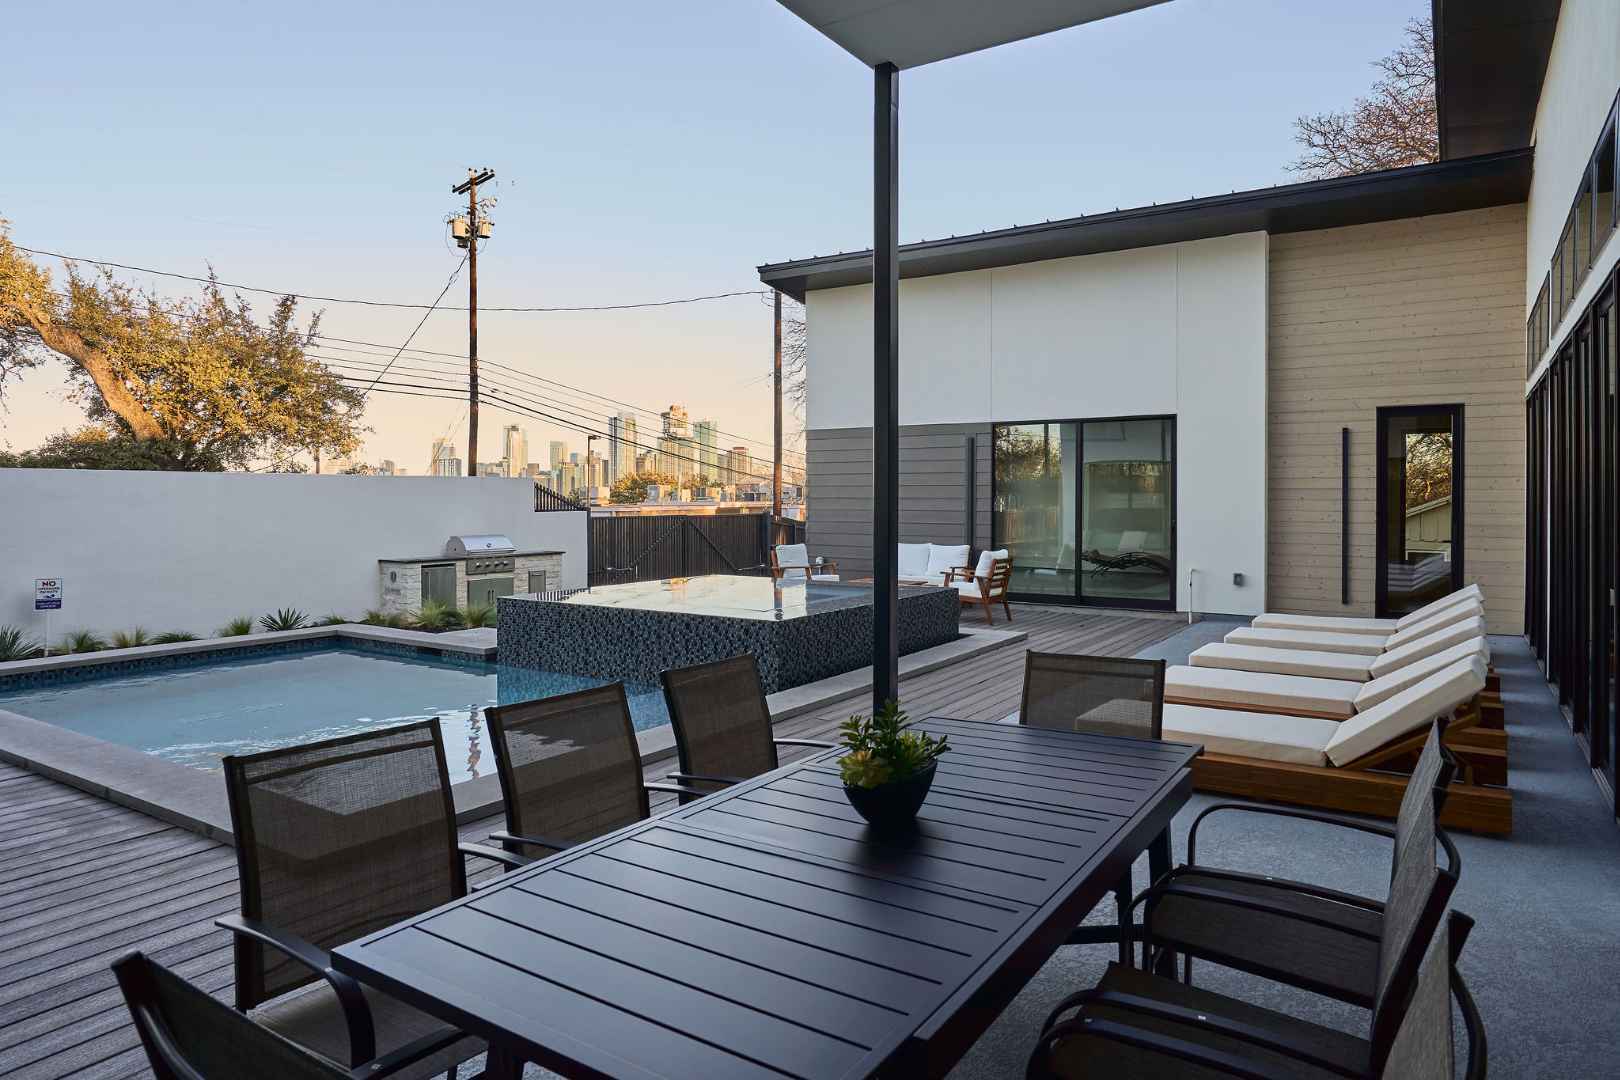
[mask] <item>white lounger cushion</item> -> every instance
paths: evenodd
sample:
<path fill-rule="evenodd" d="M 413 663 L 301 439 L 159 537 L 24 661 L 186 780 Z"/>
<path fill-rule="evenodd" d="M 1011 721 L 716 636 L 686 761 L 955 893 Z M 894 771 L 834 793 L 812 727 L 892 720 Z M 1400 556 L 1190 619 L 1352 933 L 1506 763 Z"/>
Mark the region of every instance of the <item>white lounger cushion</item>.
<path fill-rule="evenodd" d="M 1339 721 L 1210 707 L 1166 703 L 1163 707 L 1163 739 L 1176 742 L 1202 744 L 1206 752 L 1306 765 L 1326 765 L 1325 748 L 1341 725 Z"/>
<path fill-rule="evenodd" d="M 1396 620 L 1359 618 L 1347 616 L 1279 614 L 1268 614 L 1256 616 L 1251 624 L 1256 628 L 1294 630 L 1314 632 L 1362 634 L 1386 637 L 1395 634 L 1398 629 Z"/>
<path fill-rule="evenodd" d="M 1215 704 L 1274 709 L 1298 713 L 1329 713 L 1342 720 L 1354 714 L 1357 695 L 1367 684 L 1350 680 L 1275 674 L 1210 667 L 1178 665 L 1166 669 L 1164 688 L 1166 698 L 1179 698 Z"/>
<path fill-rule="evenodd" d="M 1410 663 L 1364 684 L 1359 684 L 1354 703 L 1356 711 L 1364 711 L 1457 661 L 1477 655 L 1489 664 L 1490 654 L 1487 639 L 1482 636 L 1471 639 Z"/>
<path fill-rule="evenodd" d="M 1479 585 L 1472 584 L 1447 595 L 1399 618 L 1397 622 L 1397 629 L 1404 629 L 1423 621 L 1453 605 L 1470 601 L 1483 604 L 1485 595 Z"/>
<path fill-rule="evenodd" d="M 1224 639 L 1225 643 L 1282 649 L 1297 649 L 1374 656 L 1382 652 L 1385 639 L 1365 634 L 1338 634 L 1292 630 L 1240 627 L 1228 632 Z"/>
<path fill-rule="evenodd" d="M 1475 655 L 1454 663 L 1350 719 L 1338 723 L 1337 730 L 1323 750 L 1330 764 L 1343 766 L 1395 740 L 1420 729 L 1440 715 L 1452 712 L 1483 690 L 1486 680 L 1486 662 Z"/>
<path fill-rule="evenodd" d="M 1416 661 L 1436 654 L 1463 642 L 1482 636 L 1486 634 L 1484 618 L 1476 616 L 1420 638 L 1398 648 L 1389 650 L 1374 660 L 1369 670 L 1372 679 L 1376 679 Z"/>
<path fill-rule="evenodd" d="M 1210 643 L 1194 651 L 1189 658 L 1192 666 L 1217 668 L 1365 682 L 1371 678 L 1370 671 L 1373 658 L 1368 656 L 1216 643 Z"/>
<path fill-rule="evenodd" d="M 1483 606 L 1476 602 L 1470 601 L 1454 605 L 1418 623 L 1414 623 L 1394 634 L 1385 641 L 1385 652 L 1392 650 L 1466 620 L 1484 616 Z"/>

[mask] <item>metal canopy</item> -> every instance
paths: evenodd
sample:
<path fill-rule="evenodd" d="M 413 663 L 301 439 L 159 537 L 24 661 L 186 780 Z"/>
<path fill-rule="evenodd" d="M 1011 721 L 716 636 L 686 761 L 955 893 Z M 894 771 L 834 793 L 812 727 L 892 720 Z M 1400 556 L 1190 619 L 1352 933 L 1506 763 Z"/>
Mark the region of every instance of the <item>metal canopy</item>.
<path fill-rule="evenodd" d="M 902 70 L 1028 38 L 1158 4 L 1165 0 L 778 0 L 788 9 L 870 67 L 887 62 Z"/>

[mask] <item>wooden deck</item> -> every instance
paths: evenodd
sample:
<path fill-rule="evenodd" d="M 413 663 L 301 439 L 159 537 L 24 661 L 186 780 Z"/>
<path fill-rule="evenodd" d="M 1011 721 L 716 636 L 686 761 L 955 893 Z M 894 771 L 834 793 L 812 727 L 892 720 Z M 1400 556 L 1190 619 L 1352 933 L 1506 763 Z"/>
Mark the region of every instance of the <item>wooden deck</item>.
<path fill-rule="evenodd" d="M 230 847 L 0 762 L 0 1074 L 14 1080 L 49 1080 L 60 1077 L 109 1078 L 149 1074 L 107 965 L 136 947 L 223 999 L 230 995 L 232 957 L 227 934 L 213 927 L 213 918 L 237 909 L 236 867 Z M 902 681 L 902 699 L 914 716 L 943 713 L 969 718 L 1000 718 L 1018 707 L 1024 648 L 1129 656 L 1181 629 L 1178 621 L 1016 606 L 1014 627 L 1029 632 L 1029 642 Z M 828 738 L 838 722 L 870 705 L 864 692 L 779 726 L 784 736 Z M 482 838 L 496 823 L 485 820 L 462 830 L 469 839 Z M 661 775 L 674 765 L 662 761 L 649 771 Z"/>

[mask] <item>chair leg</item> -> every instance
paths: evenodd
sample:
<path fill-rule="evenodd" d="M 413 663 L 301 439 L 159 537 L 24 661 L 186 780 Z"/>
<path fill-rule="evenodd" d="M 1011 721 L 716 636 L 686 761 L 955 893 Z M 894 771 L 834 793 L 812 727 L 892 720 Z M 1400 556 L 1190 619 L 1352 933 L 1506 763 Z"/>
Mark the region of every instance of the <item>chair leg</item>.
<path fill-rule="evenodd" d="M 984 611 L 986 616 L 987 624 L 993 626 L 993 606 L 987 597 L 983 602 Z"/>
<path fill-rule="evenodd" d="M 1010 609 L 1010 604 L 1004 593 L 1002 600 L 1004 613 L 1008 622 L 1013 621 Z"/>
<path fill-rule="evenodd" d="M 1119 931 L 1119 961 L 1122 966 L 1130 967 L 1133 962 L 1132 925 L 1130 918 L 1132 879 L 1130 869 L 1115 885 L 1115 893 Z"/>

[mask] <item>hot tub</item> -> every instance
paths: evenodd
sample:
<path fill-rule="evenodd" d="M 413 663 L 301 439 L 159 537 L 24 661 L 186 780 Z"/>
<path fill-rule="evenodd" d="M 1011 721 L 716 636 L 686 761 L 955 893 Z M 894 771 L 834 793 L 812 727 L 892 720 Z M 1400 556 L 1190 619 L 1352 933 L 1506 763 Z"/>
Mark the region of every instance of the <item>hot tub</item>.
<path fill-rule="evenodd" d="M 771 578 L 717 575 L 604 586 L 567 595 L 503 597 L 498 606 L 500 657 L 503 664 L 597 677 L 643 679 L 662 670 L 752 653 L 768 694 L 870 665 L 873 634 L 873 591 L 870 586 L 836 583 L 776 583 Z M 902 587 L 898 604 L 899 649 L 904 654 L 943 644 L 959 637 L 960 600 L 954 588 Z"/>

